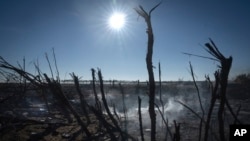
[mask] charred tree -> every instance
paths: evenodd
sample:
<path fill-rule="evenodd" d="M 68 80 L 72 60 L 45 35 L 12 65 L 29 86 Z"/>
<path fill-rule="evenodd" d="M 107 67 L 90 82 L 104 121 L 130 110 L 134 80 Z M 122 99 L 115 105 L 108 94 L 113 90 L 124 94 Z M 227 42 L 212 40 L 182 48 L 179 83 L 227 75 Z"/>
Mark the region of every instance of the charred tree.
<path fill-rule="evenodd" d="M 209 77 L 208 76 L 206 77 L 208 82 L 209 82 L 209 86 L 211 87 L 212 94 L 210 102 L 210 104 L 206 120 L 205 126 L 205 130 L 204 141 L 207 141 L 208 139 L 208 135 L 211 118 L 212 114 L 215 104 L 217 97 L 217 92 L 219 85 L 219 73 L 217 70 L 214 74 L 215 80 L 215 84 L 213 85 Z"/>
<path fill-rule="evenodd" d="M 69 110 L 74 116 L 76 119 L 78 123 L 81 127 L 81 130 L 83 130 L 89 139 L 91 136 L 91 134 L 88 129 L 84 122 L 82 121 L 80 116 L 77 112 L 72 106 L 64 94 L 62 90 L 61 86 L 59 82 L 54 80 L 53 77 L 51 80 L 45 73 L 44 76 L 45 77 L 48 84 L 49 89 L 50 89 L 54 96 L 56 96 L 59 100 L 61 104 L 60 106 L 64 106 L 62 107 L 65 108 L 65 111 Z M 69 114 L 71 113 L 67 113 Z M 67 115 L 69 116 L 71 115 Z"/>
<path fill-rule="evenodd" d="M 101 107 L 101 103 L 99 99 L 98 98 L 95 85 L 96 80 L 95 73 L 95 69 L 92 68 L 91 70 L 92 74 L 92 85 L 95 98 L 95 105 L 96 109 L 100 111 L 101 112 L 102 111 Z"/>
<path fill-rule="evenodd" d="M 219 51 L 217 47 L 211 39 L 210 38 L 210 43 L 206 43 L 205 46 L 207 47 L 207 51 L 213 56 L 220 62 L 220 64 L 219 69 L 220 67 L 219 74 L 219 83 L 221 87 L 219 94 L 220 99 L 220 103 L 218 113 L 219 129 L 220 139 L 221 141 L 225 141 L 226 140 L 225 136 L 224 122 L 224 117 L 225 105 L 227 100 L 226 99 L 226 91 L 228 83 L 228 76 L 231 68 L 232 62 L 232 57 L 227 58 Z"/>
<path fill-rule="evenodd" d="M 79 81 L 79 77 L 77 76 L 73 73 L 71 75 L 72 79 L 73 78 L 76 90 L 80 98 L 81 107 L 83 111 L 85 117 L 86 117 L 88 125 L 89 123 L 90 125 L 90 120 L 88 111 L 87 109 L 88 105 L 86 101 L 83 93 L 81 92 L 80 87 Z"/>
<path fill-rule="evenodd" d="M 141 141 L 145 141 L 144 140 L 143 128 L 142 121 L 141 108 L 141 99 L 139 95 L 138 97 L 138 109 L 139 119 L 140 133 L 141 137 Z"/>
<path fill-rule="evenodd" d="M 148 37 L 147 52 L 146 57 L 146 61 L 148 73 L 149 79 L 149 113 L 151 121 L 151 141 L 155 141 L 156 139 L 156 118 L 154 102 L 155 102 L 155 82 L 154 77 L 152 60 L 153 52 L 153 48 L 154 40 L 153 31 L 151 23 L 151 15 L 152 11 L 156 9 L 161 3 L 161 2 L 158 4 L 149 11 L 149 13 L 148 13 L 144 10 L 142 6 L 139 6 L 139 8 L 135 8 L 135 10 L 139 15 L 140 16 L 144 18 L 147 25 L 147 30 L 146 30 Z"/>

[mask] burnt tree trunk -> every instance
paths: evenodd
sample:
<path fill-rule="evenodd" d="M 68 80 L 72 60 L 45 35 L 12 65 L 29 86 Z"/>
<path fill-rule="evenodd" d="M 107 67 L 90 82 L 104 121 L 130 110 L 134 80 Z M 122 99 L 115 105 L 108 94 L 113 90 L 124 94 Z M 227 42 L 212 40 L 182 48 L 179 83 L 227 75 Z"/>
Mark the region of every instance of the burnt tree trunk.
<path fill-rule="evenodd" d="M 226 99 L 226 91 L 228 83 L 228 76 L 231 68 L 232 62 L 232 57 L 226 58 L 218 49 L 212 40 L 210 38 L 210 42 L 212 43 L 206 43 L 205 46 L 207 47 L 207 51 L 217 59 L 220 63 L 219 69 L 220 67 L 219 74 L 219 83 L 221 87 L 219 94 L 220 99 L 220 103 L 218 113 L 219 129 L 220 139 L 221 141 L 225 141 L 226 140 L 225 136 L 224 121 L 224 117 L 225 105 L 227 100 Z"/>
<path fill-rule="evenodd" d="M 139 6 L 139 8 L 135 8 L 136 12 L 142 17 L 144 18 L 147 25 L 147 29 L 148 41 L 147 49 L 146 60 L 147 67 L 149 79 L 149 113 L 151 121 L 151 141 L 155 141 L 156 139 L 156 120 L 155 105 L 154 106 L 155 98 L 155 83 L 153 69 L 152 59 L 153 53 L 153 49 L 154 39 L 152 27 L 151 22 L 151 12 L 161 4 L 162 3 L 160 3 L 155 6 L 155 7 L 151 9 L 149 13 L 148 13 L 144 10 L 142 6 Z"/>

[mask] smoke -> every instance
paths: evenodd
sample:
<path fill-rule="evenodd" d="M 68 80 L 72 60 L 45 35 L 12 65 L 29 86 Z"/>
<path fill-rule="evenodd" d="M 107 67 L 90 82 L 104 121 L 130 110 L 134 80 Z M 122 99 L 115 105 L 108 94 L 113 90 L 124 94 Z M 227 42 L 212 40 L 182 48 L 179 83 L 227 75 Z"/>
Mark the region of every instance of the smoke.
<path fill-rule="evenodd" d="M 139 91 L 136 88 L 124 86 L 124 99 L 123 98 L 119 88 L 110 89 L 106 94 L 106 98 L 109 105 L 111 111 L 113 111 L 113 105 L 115 105 L 117 115 L 119 116 L 123 123 L 127 125 L 127 131 L 131 132 L 139 132 L 139 124 L 138 101 L 138 95 L 142 99 L 141 104 L 141 110 L 143 126 L 144 130 L 147 130 L 151 128 L 149 112 L 148 111 L 148 104 L 149 98 L 147 94 L 147 89 L 141 87 Z M 155 98 L 155 104 L 159 106 L 159 110 L 157 107 L 155 108 L 156 114 L 156 118 L 157 130 L 161 130 L 165 125 L 163 122 L 160 112 L 164 115 L 164 119 L 168 121 L 169 126 L 172 126 L 175 119 L 178 122 L 186 118 L 187 114 L 189 111 L 179 103 L 175 101 L 179 101 L 189 106 L 195 111 L 200 112 L 200 107 L 197 95 L 196 89 L 190 85 L 186 85 L 185 84 L 178 86 L 179 85 L 174 85 L 163 91 L 162 92 L 163 107 L 162 107 L 158 93 Z M 207 101 L 206 97 L 208 97 L 202 93 L 208 93 L 201 88 L 201 94 L 203 105 Z M 92 95 L 88 98 L 88 102 L 92 101 L 94 104 L 94 96 Z M 126 116 L 123 112 L 123 99 L 125 103 L 126 112 Z M 101 98 L 101 94 L 99 92 L 98 97 Z M 192 118 L 195 117 L 191 114 L 189 114 Z M 126 122 L 125 119 L 125 115 L 126 117 Z"/>
<path fill-rule="evenodd" d="M 170 122 L 174 120 L 178 120 L 179 117 L 183 115 L 184 107 L 175 101 L 177 100 L 183 102 L 183 98 L 181 97 L 177 97 L 179 98 L 170 98 L 164 106 L 164 112 L 166 116 L 166 117 Z"/>
<path fill-rule="evenodd" d="M 150 129 L 151 124 L 150 123 L 150 119 L 148 109 L 148 102 L 149 100 L 147 95 L 143 94 L 125 94 L 125 99 L 124 97 L 126 111 L 127 111 L 125 116 L 123 112 L 122 96 L 120 93 L 115 90 L 113 91 L 109 91 L 109 93 L 105 95 L 108 103 L 109 103 L 109 107 L 112 112 L 113 112 L 113 105 L 115 105 L 117 115 L 122 119 L 126 119 L 125 118 L 126 115 L 127 123 L 127 127 L 130 128 L 129 131 L 137 130 L 138 132 L 139 128 L 139 123 L 138 102 L 138 96 L 140 96 L 142 100 L 141 106 L 141 110 L 143 125 L 144 129 Z M 160 127 L 165 127 L 162 122 L 162 118 L 160 114 L 161 111 L 164 115 L 165 120 L 167 118 L 169 122 L 172 122 L 173 120 L 177 120 L 180 115 L 183 115 L 182 112 L 184 110 L 183 106 L 176 102 L 174 101 L 176 100 L 183 101 L 182 99 L 184 98 L 180 97 L 172 97 L 168 98 L 165 96 L 163 96 L 165 102 L 164 103 L 164 111 L 162 111 L 163 107 L 160 105 L 158 101 L 159 101 L 158 97 L 156 97 L 156 103 L 159 107 L 159 109 L 155 108 L 157 120 L 157 126 Z M 94 98 L 92 95 L 90 99 L 90 97 L 88 98 L 88 102 L 93 101 L 90 103 L 94 103 Z M 101 98 L 99 93 L 97 97 Z"/>

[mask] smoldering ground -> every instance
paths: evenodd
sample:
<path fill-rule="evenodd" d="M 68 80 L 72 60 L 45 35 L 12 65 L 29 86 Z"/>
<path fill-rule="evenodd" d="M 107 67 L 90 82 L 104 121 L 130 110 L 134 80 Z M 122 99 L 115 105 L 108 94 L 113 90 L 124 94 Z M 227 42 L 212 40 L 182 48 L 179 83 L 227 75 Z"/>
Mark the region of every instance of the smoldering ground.
<path fill-rule="evenodd" d="M 173 122 L 174 120 L 178 121 L 184 118 L 195 118 L 192 113 L 177 101 L 184 103 L 198 113 L 201 113 L 200 105 L 198 100 L 197 93 L 196 89 L 192 83 L 177 82 L 173 83 L 169 83 L 163 84 L 161 97 L 159 91 L 159 86 L 156 90 L 155 104 L 158 105 L 159 109 L 156 106 L 155 108 L 157 120 L 156 121 L 157 127 L 157 131 L 162 131 L 163 128 L 165 128 L 161 114 L 163 114 L 164 119 L 167 121 L 170 127 L 173 126 Z M 139 131 L 139 124 L 138 101 L 138 95 L 142 99 L 141 103 L 141 107 L 142 121 L 143 127 L 146 131 L 150 130 L 150 119 L 148 109 L 148 104 L 149 98 L 147 94 L 148 90 L 146 85 L 127 85 L 122 86 L 122 92 L 121 87 L 115 86 L 109 86 L 105 88 L 105 95 L 107 100 L 109 104 L 109 107 L 114 115 L 114 107 L 116 113 L 122 121 L 121 123 L 126 125 L 128 132 L 133 133 Z M 206 109 L 209 99 L 207 98 L 209 95 L 209 91 L 204 82 L 199 83 L 199 88 L 203 105 Z M 89 103 L 93 105 L 95 103 L 94 94 L 91 94 L 86 98 Z M 101 100 L 101 95 L 99 92 L 98 95 L 99 99 Z M 162 104 L 160 99 L 160 98 L 162 99 Z M 125 113 L 123 112 L 125 108 Z"/>

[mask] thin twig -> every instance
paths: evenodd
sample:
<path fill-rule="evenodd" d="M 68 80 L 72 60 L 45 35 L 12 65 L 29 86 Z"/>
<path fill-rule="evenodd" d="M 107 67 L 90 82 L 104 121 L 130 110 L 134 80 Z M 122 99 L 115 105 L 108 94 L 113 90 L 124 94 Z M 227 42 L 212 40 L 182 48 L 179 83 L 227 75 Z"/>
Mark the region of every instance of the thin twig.
<path fill-rule="evenodd" d="M 198 55 L 193 54 L 189 53 L 181 52 L 184 54 L 190 56 L 201 57 L 199 58 L 209 59 L 214 61 L 218 61 L 220 60 L 209 57 Z"/>
<path fill-rule="evenodd" d="M 144 141 L 144 137 L 143 130 L 142 121 L 141 108 L 141 99 L 139 95 L 138 98 L 138 107 L 139 121 L 140 131 L 141 137 L 141 141 Z"/>

